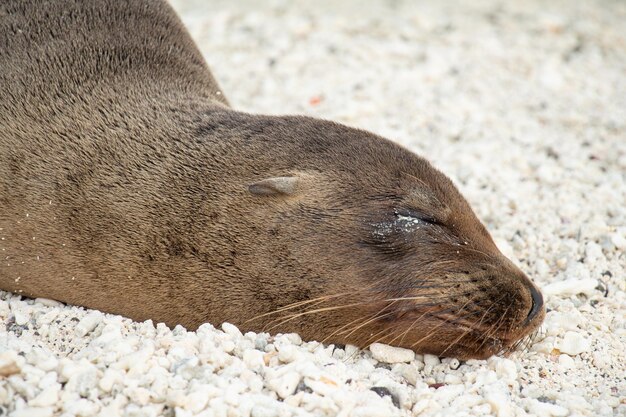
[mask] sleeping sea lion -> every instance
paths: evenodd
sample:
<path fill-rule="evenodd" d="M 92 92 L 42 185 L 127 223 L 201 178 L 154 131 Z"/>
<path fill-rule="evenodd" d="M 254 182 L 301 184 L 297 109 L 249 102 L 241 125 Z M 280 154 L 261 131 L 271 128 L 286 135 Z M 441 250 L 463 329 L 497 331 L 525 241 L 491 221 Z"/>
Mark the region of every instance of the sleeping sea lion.
<path fill-rule="evenodd" d="M 545 315 L 541 293 L 519 268 L 501 254 L 487 231 L 452 182 L 426 160 L 388 140 L 368 132 L 309 117 L 247 114 L 231 108 L 179 18 L 165 1 L 70 0 L 11 0 L 0 3 L 0 288 L 29 297 L 45 297 L 142 320 L 150 319 L 193 329 L 203 323 L 231 322 L 245 331 L 297 332 L 308 339 L 365 346 L 376 341 L 441 355 L 475 359 L 509 351 L 536 329 Z"/>

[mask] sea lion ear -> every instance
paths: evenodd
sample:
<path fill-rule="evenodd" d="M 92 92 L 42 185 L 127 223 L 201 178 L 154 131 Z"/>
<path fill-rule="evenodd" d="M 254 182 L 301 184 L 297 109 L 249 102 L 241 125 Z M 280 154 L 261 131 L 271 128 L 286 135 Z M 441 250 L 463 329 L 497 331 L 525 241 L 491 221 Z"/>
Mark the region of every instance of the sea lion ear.
<path fill-rule="evenodd" d="M 249 192 L 255 195 L 266 196 L 291 195 L 296 193 L 298 186 L 299 178 L 294 176 L 288 177 L 276 177 L 268 178 L 252 184 L 248 186 Z"/>

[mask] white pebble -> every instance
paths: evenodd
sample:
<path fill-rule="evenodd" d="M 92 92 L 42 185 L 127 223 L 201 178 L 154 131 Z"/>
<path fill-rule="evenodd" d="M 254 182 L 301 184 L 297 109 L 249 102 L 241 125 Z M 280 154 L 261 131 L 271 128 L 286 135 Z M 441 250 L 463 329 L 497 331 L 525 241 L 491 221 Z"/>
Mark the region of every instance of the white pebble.
<path fill-rule="evenodd" d="M 252 408 L 250 413 L 251 417 L 278 417 L 280 411 L 277 405 L 272 405 L 265 403 L 267 404 L 255 404 Z"/>
<path fill-rule="evenodd" d="M 571 356 L 575 356 L 581 353 L 586 352 L 591 348 L 591 342 L 578 332 L 568 331 L 560 342 L 557 347 L 560 351 L 567 354 Z"/>
<path fill-rule="evenodd" d="M 33 400 L 29 401 L 29 405 L 39 407 L 45 407 L 54 405 L 58 401 L 59 397 L 59 385 L 57 384 L 48 387 L 40 392 Z"/>
<path fill-rule="evenodd" d="M 569 355 L 565 354 L 561 354 L 558 359 L 559 365 L 560 365 L 564 368 L 568 369 L 575 368 L 576 365 L 575 362 Z"/>
<path fill-rule="evenodd" d="M 498 417 L 508 417 L 513 416 L 513 411 L 511 405 L 511 400 L 504 391 L 498 390 L 491 390 L 487 389 L 485 393 L 485 400 L 491 405 L 492 409 Z"/>
<path fill-rule="evenodd" d="M 368 405 L 366 406 L 361 406 L 353 409 L 349 416 L 356 417 L 387 417 L 395 415 L 394 411 L 387 406 L 377 405 Z"/>
<path fill-rule="evenodd" d="M 297 347 L 292 345 L 286 345 L 278 347 L 278 358 L 281 362 L 285 363 L 289 363 L 294 361 L 299 357 L 300 353 Z"/>
<path fill-rule="evenodd" d="M 54 412 L 54 407 L 29 407 L 13 411 L 10 415 L 12 417 L 49 417 L 53 416 Z"/>
<path fill-rule="evenodd" d="M 412 361 L 415 357 L 415 352 L 411 350 L 402 348 L 394 347 L 385 344 L 377 343 L 373 343 L 369 348 L 373 358 L 381 362 L 390 363 L 397 363 L 408 362 Z"/>
<path fill-rule="evenodd" d="M 540 401 L 532 399 L 527 410 L 538 417 L 563 417 L 569 415 L 569 410 L 563 407 L 558 405 Z"/>
<path fill-rule="evenodd" d="M 394 365 L 393 372 L 399 374 L 410 384 L 415 386 L 417 382 L 420 377 L 419 370 L 414 364 L 409 364 L 402 363 Z"/>
<path fill-rule="evenodd" d="M 558 281 L 544 286 L 542 290 L 545 295 L 556 295 L 564 297 L 567 297 L 581 293 L 589 296 L 589 295 L 593 294 L 598 283 L 596 279 L 588 278 L 590 279 L 569 279 L 562 281 Z"/>
<path fill-rule="evenodd" d="M 249 349 L 244 351 L 242 357 L 244 363 L 249 369 L 256 370 L 261 369 L 265 365 L 264 360 L 264 353 L 256 349 Z"/>
<path fill-rule="evenodd" d="M 55 300 L 44 298 L 37 298 L 36 297 L 35 302 L 45 306 L 48 307 L 56 307 L 64 305 L 60 302 Z"/>
<path fill-rule="evenodd" d="M 0 377 L 6 377 L 20 372 L 24 361 L 24 358 L 18 355 L 15 351 L 10 350 L 0 353 Z"/>
<path fill-rule="evenodd" d="M 435 366 L 436 366 L 440 364 L 440 360 L 437 356 L 429 354 L 425 354 L 424 357 L 424 372 L 428 374 L 430 374 Z"/>
<path fill-rule="evenodd" d="M 25 325 L 29 320 L 29 315 L 25 312 L 21 310 L 17 310 L 15 311 L 14 312 L 14 319 L 16 324 L 22 326 L 20 325 Z"/>
<path fill-rule="evenodd" d="M 455 358 L 451 358 L 448 363 L 450 369 L 455 370 L 459 368 L 460 364 L 459 360 Z"/>
<path fill-rule="evenodd" d="M 234 325 L 230 323 L 226 322 L 221 325 L 223 331 L 227 334 L 236 339 L 243 337 L 243 335 L 239 329 Z"/>
<path fill-rule="evenodd" d="M 283 399 L 293 394 L 301 379 L 301 375 L 296 372 L 288 372 L 282 376 L 272 379 L 267 382 L 269 388 L 276 392 L 279 397 Z"/>
<path fill-rule="evenodd" d="M 586 244 L 585 251 L 585 253 L 587 261 L 592 262 L 594 262 L 604 257 L 601 246 L 596 243 L 592 241 L 591 241 Z"/>
<path fill-rule="evenodd" d="M 103 319 L 103 314 L 98 311 L 93 311 L 88 314 L 76 325 L 75 332 L 78 337 L 83 337 L 92 331 Z"/>
<path fill-rule="evenodd" d="M 504 380 L 509 383 L 514 382 L 517 378 L 517 368 L 515 362 L 509 359 L 505 358 L 496 358 L 495 363 L 495 370 L 498 377 Z"/>
<path fill-rule="evenodd" d="M 623 234 L 617 232 L 611 235 L 611 240 L 614 245 L 619 249 L 626 249 L 626 236 Z"/>

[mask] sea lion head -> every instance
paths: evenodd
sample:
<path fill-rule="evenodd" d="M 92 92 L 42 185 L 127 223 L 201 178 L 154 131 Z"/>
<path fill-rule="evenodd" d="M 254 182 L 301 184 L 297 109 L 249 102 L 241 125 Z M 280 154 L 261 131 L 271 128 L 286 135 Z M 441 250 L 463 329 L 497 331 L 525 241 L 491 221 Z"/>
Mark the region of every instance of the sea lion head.
<path fill-rule="evenodd" d="M 329 342 L 353 344 L 364 347 L 376 341 L 413 349 L 419 352 L 463 358 L 482 358 L 512 350 L 541 323 L 545 314 L 541 293 L 525 274 L 499 251 L 490 235 L 451 180 L 424 159 L 394 143 L 370 133 L 329 122 L 305 118 L 282 119 L 279 126 L 265 130 L 265 134 L 291 135 L 281 150 L 274 151 L 274 174 L 251 182 L 248 188 L 266 244 L 271 246 L 278 275 L 285 277 L 279 285 L 282 300 L 275 309 L 254 318 L 264 323 L 266 330 L 296 331 L 306 337 Z"/>

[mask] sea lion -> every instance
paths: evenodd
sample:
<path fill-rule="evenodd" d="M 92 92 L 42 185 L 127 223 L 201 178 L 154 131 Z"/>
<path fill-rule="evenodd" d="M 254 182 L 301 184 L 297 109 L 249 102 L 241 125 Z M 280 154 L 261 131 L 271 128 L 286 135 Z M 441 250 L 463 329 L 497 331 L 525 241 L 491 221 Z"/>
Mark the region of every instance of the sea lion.
<path fill-rule="evenodd" d="M 232 322 L 244 330 L 300 333 L 304 338 L 363 346 L 379 341 L 439 355 L 476 359 L 511 350 L 540 325 L 545 313 L 540 292 L 520 270 L 500 253 L 483 225 L 450 180 L 421 157 L 372 133 L 309 117 L 252 115 L 231 109 L 179 18 L 165 1 L 118 0 L 51 1 L 11 0 L 0 3 L 0 288 L 29 297 L 45 297 L 142 320 L 149 319 L 194 329 L 202 323 Z"/>

